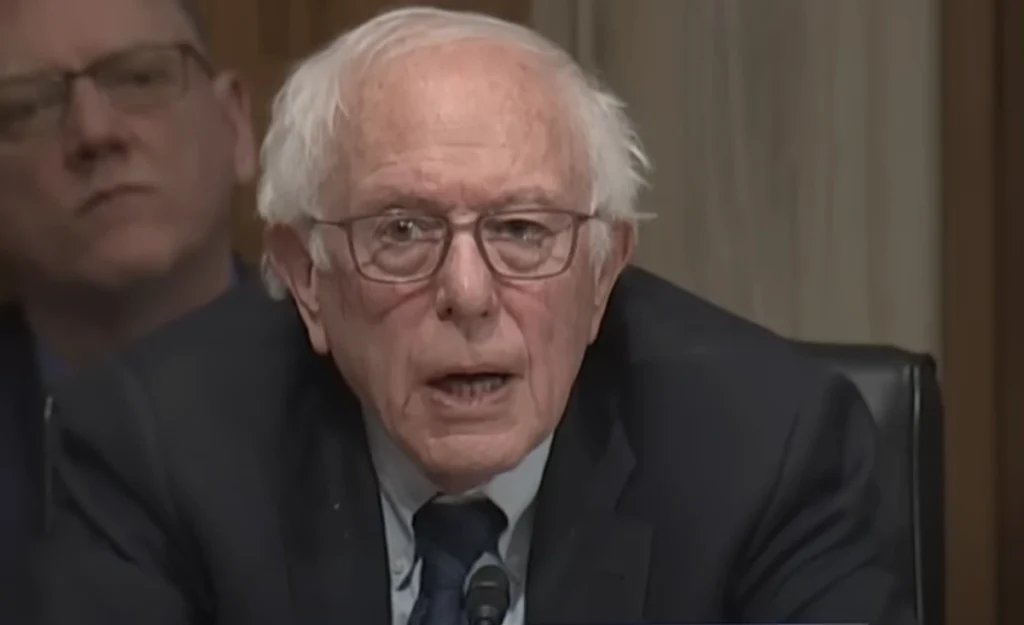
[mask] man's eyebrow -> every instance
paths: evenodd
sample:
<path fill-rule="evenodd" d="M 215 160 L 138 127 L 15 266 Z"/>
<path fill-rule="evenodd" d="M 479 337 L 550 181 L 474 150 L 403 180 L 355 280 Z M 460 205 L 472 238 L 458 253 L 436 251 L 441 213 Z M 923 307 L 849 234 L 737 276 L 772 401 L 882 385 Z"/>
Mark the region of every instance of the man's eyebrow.
<path fill-rule="evenodd" d="M 58 76 L 74 73 L 88 72 L 89 70 L 110 60 L 128 53 L 151 48 L 179 46 L 183 43 L 187 45 L 193 45 L 188 42 L 176 38 L 154 37 L 138 37 L 123 43 L 116 47 L 94 56 L 83 63 L 66 64 L 57 62 L 27 63 L 8 60 L 0 62 L 0 80 L 19 80 Z"/>
<path fill-rule="evenodd" d="M 401 209 L 420 212 L 441 213 L 449 211 L 455 208 L 454 204 L 407 189 L 389 188 L 369 193 L 357 202 L 356 211 L 365 214 L 371 214 L 396 209 Z M 514 189 L 503 193 L 496 198 L 481 204 L 471 205 L 466 208 L 481 210 L 485 212 L 492 212 L 515 208 L 529 207 L 534 208 L 551 208 L 559 206 L 553 195 L 548 189 L 533 186 Z"/>
<path fill-rule="evenodd" d="M 20 83 L 35 80 L 41 78 L 51 78 L 62 74 L 61 70 L 50 67 L 29 67 L 12 63 L 0 64 L 0 84 L 5 83 Z"/>
<path fill-rule="evenodd" d="M 514 189 L 500 195 L 498 199 L 488 204 L 496 208 L 502 208 L 512 206 L 532 206 L 544 208 L 552 206 L 556 203 L 552 194 L 549 190 L 539 187 L 526 187 L 518 189 Z"/>
<path fill-rule="evenodd" d="M 371 194 L 359 201 L 356 210 L 361 213 L 377 213 L 397 209 L 428 212 L 440 212 L 446 210 L 447 206 L 437 201 L 414 192 L 394 189 L 390 189 Z"/>

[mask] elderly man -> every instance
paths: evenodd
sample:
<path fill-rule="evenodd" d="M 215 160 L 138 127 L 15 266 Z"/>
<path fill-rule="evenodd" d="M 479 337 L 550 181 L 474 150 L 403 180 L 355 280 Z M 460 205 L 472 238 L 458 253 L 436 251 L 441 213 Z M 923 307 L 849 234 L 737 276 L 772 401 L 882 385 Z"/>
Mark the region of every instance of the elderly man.
<path fill-rule="evenodd" d="M 383 15 L 343 36 L 297 69 L 277 98 L 267 142 L 259 209 L 269 225 L 267 269 L 290 299 L 273 303 L 255 289 L 240 289 L 144 341 L 58 398 L 65 429 L 57 489 L 60 508 L 40 575 L 44 622 L 256 625 L 522 623 L 834 622 L 911 623 L 914 618 L 879 560 L 872 528 L 872 422 L 852 385 L 809 364 L 781 340 L 627 264 L 635 237 L 635 198 L 645 160 L 617 100 L 590 82 L 566 55 L 526 29 L 479 15 L 405 8 Z"/>
<path fill-rule="evenodd" d="M 3 609 L 15 565 L 43 528 L 44 472 L 44 399 L 48 389 L 69 372 L 177 316 L 211 301 L 229 286 L 233 269 L 229 228 L 232 187 L 255 171 L 255 152 L 244 89 L 231 73 L 215 73 L 207 60 L 194 3 L 171 0 L 0 0 L 0 264 L 7 304 L 0 307 L 0 622 L 13 622 Z"/>

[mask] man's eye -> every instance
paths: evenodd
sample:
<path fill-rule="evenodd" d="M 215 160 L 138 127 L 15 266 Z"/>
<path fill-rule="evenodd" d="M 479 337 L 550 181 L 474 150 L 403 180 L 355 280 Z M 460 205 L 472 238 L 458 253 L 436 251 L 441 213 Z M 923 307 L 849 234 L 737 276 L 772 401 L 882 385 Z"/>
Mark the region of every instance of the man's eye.
<path fill-rule="evenodd" d="M 531 242 L 545 239 L 552 234 L 550 229 L 544 224 L 526 219 L 508 219 L 492 223 L 488 229 L 491 236 L 510 240 Z"/>
<path fill-rule="evenodd" d="M 29 101 L 0 101 L 0 133 L 16 133 L 31 127 L 45 118 L 49 104 L 43 101 Z"/>
<path fill-rule="evenodd" d="M 30 118 L 38 112 L 40 107 L 37 103 L 29 102 L 12 103 L 4 102 L 0 104 L 0 122 L 13 123 L 26 120 Z"/>
<path fill-rule="evenodd" d="M 411 217 L 396 217 L 384 221 L 379 224 L 377 231 L 378 238 L 388 243 L 398 243 L 411 242 L 430 237 L 438 227 L 432 221 Z"/>
<path fill-rule="evenodd" d="M 113 76 L 115 81 L 120 84 L 135 87 L 145 87 L 165 83 L 168 78 L 167 72 L 159 68 L 127 68 Z"/>

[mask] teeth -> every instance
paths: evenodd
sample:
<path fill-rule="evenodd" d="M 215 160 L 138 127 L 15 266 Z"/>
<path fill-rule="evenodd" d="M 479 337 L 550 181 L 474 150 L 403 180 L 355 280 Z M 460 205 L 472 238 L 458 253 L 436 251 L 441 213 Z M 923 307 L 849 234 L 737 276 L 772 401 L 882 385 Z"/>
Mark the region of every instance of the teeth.
<path fill-rule="evenodd" d="M 447 393 L 458 397 L 471 398 L 481 396 L 499 389 L 507 380 L 507 376 L 501 375 L 474 375 L 470 376 L 452 375 L 441 379 L 435 382 L 434 386 Z"/>

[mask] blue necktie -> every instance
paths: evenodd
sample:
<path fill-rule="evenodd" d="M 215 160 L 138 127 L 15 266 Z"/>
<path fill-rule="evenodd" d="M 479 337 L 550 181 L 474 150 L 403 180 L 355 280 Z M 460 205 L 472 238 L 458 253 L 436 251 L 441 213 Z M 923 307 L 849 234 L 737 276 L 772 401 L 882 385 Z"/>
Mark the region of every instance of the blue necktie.
<path fill-rule="evenodd" d="M 422 561 L 419 594 L 409 619 L 409 625 L 466 625 L 463 602 L 463 590 L 467 575 L 475 562 L 485 553 L 497 551 L 498 538 L 507 525 L 507 520 L 503 512 L 488 499 L 448 505 L 433 501 L 420 508 L 413 520 L 417 549 Z"/>

